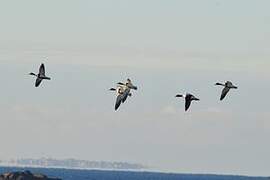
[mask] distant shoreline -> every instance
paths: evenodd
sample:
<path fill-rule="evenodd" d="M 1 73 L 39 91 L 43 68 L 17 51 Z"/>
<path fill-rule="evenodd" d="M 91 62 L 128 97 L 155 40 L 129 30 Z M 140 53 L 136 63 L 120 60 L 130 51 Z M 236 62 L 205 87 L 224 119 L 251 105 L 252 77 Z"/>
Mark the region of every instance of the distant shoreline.
<path fill-rule="evenodd" d="M 96 171 L 94 170 L 101 171 L 111 171 L 128 172 L 147 172 L 156 173 L 154 172 L 161 173 L 167 173 L 165 172 L 152 170 L 146 169 L 114 169 L 96 168 L 77 168 L 75 167 L 71 168 L 67 167 L 53 166 L 40 166 L 22 165 L 10 165 L 0 164 L 0 168 L 25 168 L 42 169 L 55 169 L 72 170 L 87 170 L 92 171 L 90 170 Z M 177 173 L 169 173 L 168 171 L 168 174 L 179 174 Z"/>
<path fill-rule="evenodd" d="M 150 169 L 146 166 L 141 164 L 136 163 L 120 162 L 98 161 L 79 160 L 75 159 L 60 159 L 46 158 L 34 159 L 28 158 L 30 159 L 18 159 L 4 160 L 0 160 L 0 166 L 13 167 L 26 167 L 47 168 L 51 168 L 72 169 L 76 169 L 89 170 L 93 169 L 104 170 L 145 170 Z"/>
<path fill-rule="evenodd" d="M 155 174 L 170 175 L 189 176 L 200 176 L 207 177 L 205 176 L 216 177 L 226 177 L 253 178 L 257 178 L 265 180 L 266 179 L 270 179 L 270 176 L 256 176 L 242 175 L 224 174 L 220 174 L 212 173 L 214 174 L 208 173 L 187 173 L 167 172 L 155 170 L 145 169 L 136 169 L 138 170 L 132 169 L 108 169 L 88 168 L 76 168 L 56 167 L 52 167 L 32 166 L 15 166 L 7 165 L 7 166 L 0 164 L 0 169 L 2 168 L 6 168 L 10 169 L 14 168 L 15 169 L 19 169 L 24 170 L 29 168 L 30 169 L 38 170 L 38 169 L 57 170 L 64 170 L 69 171 L 67 170 L 76 171 L 87 171 L 92 172 L 90 171 L 105 172 L 113 172 L 132 173 L 136 173 Z"/>

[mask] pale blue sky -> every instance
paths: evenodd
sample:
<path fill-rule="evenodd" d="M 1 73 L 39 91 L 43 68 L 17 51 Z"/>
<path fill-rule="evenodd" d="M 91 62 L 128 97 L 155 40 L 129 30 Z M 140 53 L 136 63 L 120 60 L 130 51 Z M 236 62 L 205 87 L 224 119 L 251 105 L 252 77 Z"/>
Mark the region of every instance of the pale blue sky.
<path fill-rule="evenodd" d="M 268 141 L 270 134 L 270 118 L 268 96 L 270 87 L 267 83 L 269 79 L 270 22 L 269 1 L 227 0 L 198 0 L 174 1 L 144 0 L 129 1 L 125 0 L 103 1 L 78 0 L 74 1 L 28 0 L 24 1 L 0 1 L 0 60 L 1 102 L 0 141 L 6 145 L 1 147 L 0 158 L 33 157 L 75 158 L 93 160 L 125 161 L 142 163 L 163 171 L 202 173 L 218 173 L 260 175 L 269 175 L 270 159 L 268 155 L 270 148 Z M 124 81 L 129 76 L 140 89 L 116 112 L 113 109 L 115 97 L 108 89 L 120 80 Z M 41 88 L 34 88 L 34 79 L 26 74 L 31 71 L 36 71 L 41 62 L 45 62 L 48 75 L 52 77 L 52 81 L 42 83 Z M 212 84 L 218 81 L 230 80 L 239 86 L 239 90 L 231 91 L 223 103 L 218 101 L 221 89 Z M 185 114 L 183 101 L 174 98 L 174 94 L 188 91 L 202 99 L 197 103 L 193 103 L 189 112 Z"/>

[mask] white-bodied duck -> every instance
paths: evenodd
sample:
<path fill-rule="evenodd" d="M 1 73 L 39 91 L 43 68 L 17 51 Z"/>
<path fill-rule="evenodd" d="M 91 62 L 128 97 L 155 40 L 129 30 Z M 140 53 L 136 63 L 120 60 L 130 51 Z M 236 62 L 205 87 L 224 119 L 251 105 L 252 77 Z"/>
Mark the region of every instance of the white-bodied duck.
<path fill-rule="evenodd" d="M 138 89 L 137 86 L 134 86 L 129 78 L 128 78 L 126 83 L 118 82 L 117 84 L 122 87 L 123 87 L 123 95 L 122 102 L 123 104 L 126 100 L 128 96 L 131 96 L 131 92 L 130 94 L 131 89 L 136 90 Z"/>
<path fill-rule="evenodd" d="M 111 91 L 115 91 L 116 93 L 117 99 L 116 97 L 115 107 L 115 111 L 119 108 L 123 100 L 124 96 L 124 87 L 120 85 L 118 86 L 116 87 L 118 88 L 112 88 L 108 89 Z M 130 94 L 129 92 L 128 96 L 132 96 L 131 92 Z"/>

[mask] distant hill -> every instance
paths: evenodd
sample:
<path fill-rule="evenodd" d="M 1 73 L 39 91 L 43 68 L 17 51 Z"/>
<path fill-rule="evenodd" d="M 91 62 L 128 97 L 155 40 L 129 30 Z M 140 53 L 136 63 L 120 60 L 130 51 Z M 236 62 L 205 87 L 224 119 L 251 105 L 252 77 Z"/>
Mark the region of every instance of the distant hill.
<path fill-rule="evenodd" d="M 0 175 L 0 180 L 62 180 L 59 178 L 50 178 L 43 174 L 34 174 L 27 170 L 26 171 L 22 171 L 10 172 L 5 173 Z"/>
<path fill-rule="evenodd" d="M 139 164 L 130 163 L 124 162 L 116 162 L 96 161 L 79 160 L 73 159 L 61 159 L 63 160 L 48 158 L 43 158 L 39 159 L 15 159 L 11 160 L 3 161 L 0 160 L 0 165 L 9 166 L 17 166 L 22 167 L 20 166 L 34 167 L 38 167 L 59 168 L 80 169 L 102 169 L 121 170 L 138 170 L 147 169 L 147 167 L 143 165 Z"/>

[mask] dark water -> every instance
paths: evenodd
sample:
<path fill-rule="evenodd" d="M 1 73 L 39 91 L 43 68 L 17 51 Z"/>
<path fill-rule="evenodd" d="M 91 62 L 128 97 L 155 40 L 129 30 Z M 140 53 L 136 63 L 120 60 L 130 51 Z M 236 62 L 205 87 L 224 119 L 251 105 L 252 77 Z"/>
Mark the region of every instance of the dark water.
<path fill-rule="evenodd" d="M 61 178 L 64 180 L 270 180 L 270 177 L 254 177 L 236 176 L 232 176 L 210 175 L 206 175 L 184 174 L 172 174 L 160 173 L 140 172 L 136 172 L 114 171 L 92 170 L 79 170 L 57 169 L 35 168 L 22 168 L 4 167 L 0 167 L 0 174 L 5 173 L 3 172 L 20 171 L 29 170 L 34 173 L 41 173 L 46 175 L 50 177 L 56 177 Z"/>

